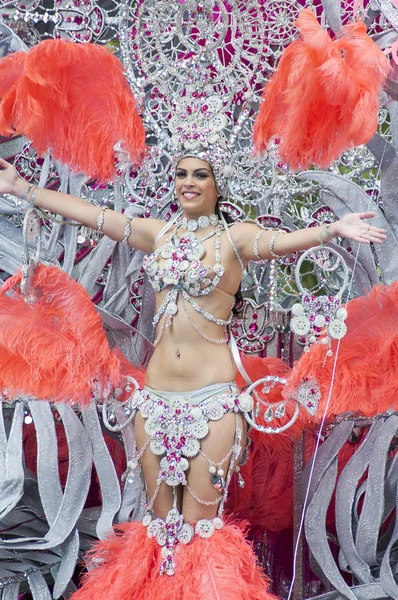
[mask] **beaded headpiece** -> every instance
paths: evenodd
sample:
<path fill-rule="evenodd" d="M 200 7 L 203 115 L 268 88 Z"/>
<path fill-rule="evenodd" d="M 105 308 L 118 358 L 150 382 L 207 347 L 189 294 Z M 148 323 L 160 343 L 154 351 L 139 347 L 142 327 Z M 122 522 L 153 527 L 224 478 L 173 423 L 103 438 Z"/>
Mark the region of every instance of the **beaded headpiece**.
<path fill-rule="evenodd" d="M 252 128 L 260 94 L 266 76 L 262 69 L 267 51 L 264 9 L 258 0 L 222 2 L 215 0 L 187 0 L 178 2 L 139 1 L 133 15 L 126 14 L 127 28 L 123 28 L 120 42 L 122 59 L 126 68 L 126 75 L 136 98 L 140 98 L 150 151 L 139 171 L 124 163 L 125 182 L 135 201 L 163 205 L 173 192 L 170 188 L 178 162 L 185 156 L 193 156 L 208 162 L 213 170 L 218 190 L 222 196 L 252 204 L 261 199 L 266 188 L 268 157 L 254 157 L 252 150 Z"/>

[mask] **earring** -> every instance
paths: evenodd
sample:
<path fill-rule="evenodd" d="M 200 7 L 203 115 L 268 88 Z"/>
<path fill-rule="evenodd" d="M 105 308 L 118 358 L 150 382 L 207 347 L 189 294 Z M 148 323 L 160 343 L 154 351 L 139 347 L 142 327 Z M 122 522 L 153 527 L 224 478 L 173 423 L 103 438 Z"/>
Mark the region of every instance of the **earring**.
<path fill-rule="evenodd" d="M 293 305 L 292 310 L 293 317 L 290 322 L 291 331 L 298 337 L 300 341 L 304 341 L 304 352 L 308 352 L 313 343 L 320 343 L 327 346 L 326 356 L 332 356 L 331 339 L 340 340 L 346 335 L 347 329 L 345 322 L 347 311 L 342 305 L 341 299 L 348 283 L 348 267 L 339 253 L 330 247 L 318 246 L 308 250 L 302 254 L 296 266 L 295 277 L 297 287 L 300 293 L 300 302 Z M 311 261 L 319 272 L 317 289 L 310 292 L 303 287 L 302 279 L 306 276 L 301 274 L 300 270 L 304 261 Z M 329 295 L 316 295 L 316 291 L 320 290 L 327 281 L 327 274 L 335 278 L 335 285 L 339 287 L 339 291 L 335 296 Z"/>

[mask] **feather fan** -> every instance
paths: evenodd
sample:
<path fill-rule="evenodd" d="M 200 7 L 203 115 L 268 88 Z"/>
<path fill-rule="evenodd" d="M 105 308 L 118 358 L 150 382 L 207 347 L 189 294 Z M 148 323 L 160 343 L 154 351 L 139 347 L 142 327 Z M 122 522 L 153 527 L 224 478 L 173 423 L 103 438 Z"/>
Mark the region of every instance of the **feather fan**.
<path fill-rule="evenodd" d="M 311 9 L 303 9 L 296 23 L 301 33 L 301 38 L 291 43 L 283 52 L 277 70 L 265 87 L 263 93 L 263 100 L 254 128 L 254 143 L 257 151 L 263 152 L 273 135 L 280 139 L 279 152 L 282 159 L 294 169 L 304 169 L 312 164 L 325 168 L 345 150 L 355 145 L 366 143 L 376 133 L 379 105 L 379 94 L 387 78 L 390 68 L 387 58 L 373 40 L 367 35 L 365 25 L 359 21 L 344 27 L 344 35 L 333 40 L 321 27 Z"/>
<path fill-rule="evenodd" d="M 398 410 L 398 282 L 389 287 L 376 285 L 367 296 L 356 298 L 349 302 L 347 307 L 348 315 L 346 322 L 348 334 L 341 340 L 328 415 L 329 419 L 348 411 L 370 417 L 390 409 Z M 320 419 L 324 412 L 329 392 L 334 361 L 333 357 L 325 359 L 325 348 L 320 345 L 313 345 L 309 352 L 303 355 L 295 365 L 289 378 L 288 392 L 299 386 L 304 379 L 317 379 L 320 388 L 321 398 L 316 418 Z M 334 353 L 338 343 L 333 342 Z"/>
<path fill-rule="evenodd" d="M 132 161 L 139 162 L 145 149 L 145 133 L 142 121 L 137 111 L 134 97 L 123 75 L 123 65 L 106 47 L 92 44 L 79 44 L 62 40 L 47 40 L 39 43 L 27 53 L 17 52 L 0 60 L 0 134 L 7 135 L 16 131 L 22 133 L 31 140 L 39 154 L 43 155 L 51 151 L 53 158 L 67 164 L 71 169 L 106 182 L 114 177 L 114 145 L 119 141 L 123 143 Z"/>
<path fill-rule="evenodd" d="M 44 400 L 58 401 L 86 405 L 90 403 L 93 381 L 97 380 L 101 389 L 112 388 L 120 384 L 124 375 L 136 376 L 137 372 L 124 358 L 121 365 L 120 355 L 109 348 L 102 321 L 86 290 L 68 275 L 58 268 L 39 265 L 34 275 L 33 285 L 36 293 L 36 302 L 27 303 L 17 287 L 21 279 L 20 272 L 8 279 L 0 289 L 0 389 L 6 389 L 10 396 L 25 394 Z"/>

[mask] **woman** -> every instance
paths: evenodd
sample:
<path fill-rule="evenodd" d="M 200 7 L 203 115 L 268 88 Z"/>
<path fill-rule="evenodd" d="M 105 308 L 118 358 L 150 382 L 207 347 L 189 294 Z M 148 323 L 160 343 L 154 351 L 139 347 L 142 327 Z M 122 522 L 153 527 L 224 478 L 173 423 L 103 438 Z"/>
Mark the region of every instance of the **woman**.
<path fill-rule="evenodd" d="M 119 535 L 99 543 L 93 557 L 102 564 L 90 572 L 84 585 L 74 596 L 77 600 L 93 598 L 190 598 L 272 598 L 267 592 L 267 584 L 256 565 L 253 553 L 236 525 L 223 523 L 221 517 L 230 479 L 239 462 L 246 435 L 244 412 L 249 410 L 234 383 L 236 368 L 227 343 L 227 330 L 243 270 L 250 261 L 268 259 L 319 245 L 339 236 L 363 243 L 383 243 L 385 231 L 364 223 L 375 213 L 351 214 L 332 224 L 279 235 L 282 231 L 268 231 L 251 222 L 228 225 L 216 213 L 219 193 L 212 166 L 198 157 L 186 155 L 177 164 L 175 186 L 183 217 L 170 227 L 155 219 L 128 218 L 114 211 L 96 207 L 79 198 L 29 186 L 6 161 L 0 159 L 0 194 L 12 194 L 32 202 L 38 207 L 77 221 L 148 254 L 144 266 L 156 293 L 156 347 L 146 372 L 146 387 L 135 395 L 137 414 L 135 421 L 137 460 L 141 462 L 149 499 L 148 509 L 142 524 L 129 523 L 119 527 Z M 174 575 L 165 581 L 158 574 Z"/>

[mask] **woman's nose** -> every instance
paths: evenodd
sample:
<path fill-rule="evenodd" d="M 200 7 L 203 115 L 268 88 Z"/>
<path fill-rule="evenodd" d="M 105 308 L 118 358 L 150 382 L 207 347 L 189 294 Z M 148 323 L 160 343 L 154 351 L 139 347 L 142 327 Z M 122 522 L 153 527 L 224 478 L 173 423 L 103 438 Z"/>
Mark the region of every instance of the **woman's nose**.
<path fill-rule="evenodd" d="M 185 181 L 185 185 L 188 187 L 192 187 L 194 185 L 193 176 L 189 174 L 188 174 Z"/>

